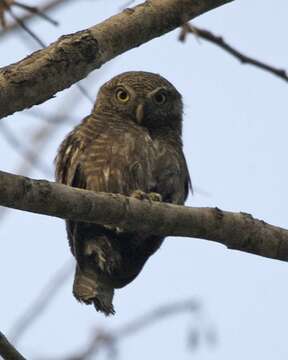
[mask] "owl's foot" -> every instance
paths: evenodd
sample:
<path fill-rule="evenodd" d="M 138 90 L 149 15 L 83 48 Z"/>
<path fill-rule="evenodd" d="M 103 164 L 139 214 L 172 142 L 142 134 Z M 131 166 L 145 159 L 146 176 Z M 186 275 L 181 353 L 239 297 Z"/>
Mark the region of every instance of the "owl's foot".
<path fill-rule="evenodd" d="M 162 201 L 162 197 L 161 194 L 155 192 L 151 192 L 146 195 L 148 195 L 148 199 L 151 201 L 160 202 Z"/>
<path fill-rule="evenodd" d="M 134 190 L 136 191 L 132 192 L 130 196 L 139 200 L 145 200 L 161 202 L 162 201 L 162 197 L 161 194 L 154 192 L 146 193 L 140 190 Z"/>

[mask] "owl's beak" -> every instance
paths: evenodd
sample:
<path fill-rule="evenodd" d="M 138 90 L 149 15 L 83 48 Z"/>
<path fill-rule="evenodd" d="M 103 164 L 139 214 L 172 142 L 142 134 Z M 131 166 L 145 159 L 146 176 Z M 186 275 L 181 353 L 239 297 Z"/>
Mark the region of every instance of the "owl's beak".
<path fill-rule="evenodd" d="M 142 103 L 138 105 L 136 111 L 136 119 L 138 124 L 141 124 L 143 120 L 144 116 L 144 104 Z"/>

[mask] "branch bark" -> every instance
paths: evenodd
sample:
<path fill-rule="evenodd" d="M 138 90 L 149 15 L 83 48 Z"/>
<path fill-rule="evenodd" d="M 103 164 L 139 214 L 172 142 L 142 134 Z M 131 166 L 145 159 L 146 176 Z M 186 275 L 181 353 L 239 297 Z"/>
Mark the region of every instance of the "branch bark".
<path fill-rule="evenodd" d="M 5 360 L 25 360 L 25 359 L 14 347 L 8 340 L 4 335 L 4 334 L 0 332 L 0 356 Z"/>
<path fill-rule="evenodd" d="M 46 48 L 31 55 L 15 64 L 0 69 L 0 118 L 48 100 L 57 92 L 66 88 L 87 76 L 89 72 L 100 67 L 105 63 L 115 57 L 154 38 L 162 35 L 176 28 L 190 20 L 210 10 L 234 0 L 150 0 L 130 9 L 126 9 L 121 13 L 108 19 L 100 24 L 74 34 L 63 36 L 57 41 Z"/>
<path fill-rule="evenodd" d="M 117 194 L 99 193 L 75 188 L 43 180 L 35 180 L 3 172 L 0 172 L 0 205 L 16 209 L 67 219 L 86 222 L 93 222 L 121 228 L 128 231 L 145 232 L 157 235 L 190 237 L 210 240 L 223 244 L 229 248 L 251 253 L 270 258 L 288 261 L 288 230 L 268 224 L 263 221 L 255 219 L 249 214 L 223 211 L 217 208 L 195 208 L 155 202 L 143 201 Z"/>

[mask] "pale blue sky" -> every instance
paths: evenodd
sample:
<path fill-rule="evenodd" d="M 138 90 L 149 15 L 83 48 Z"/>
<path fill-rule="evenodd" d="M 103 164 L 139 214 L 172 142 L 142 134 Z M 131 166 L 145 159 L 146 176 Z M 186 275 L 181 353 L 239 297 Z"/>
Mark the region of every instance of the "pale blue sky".
<path fill-rule="evenodd" d="M 197 239 L 169 238 L 158 253 L 149 261 L 141 275 L 130 285 L 117 292 L 115 298 L 116 317 L 107 319 L 92 308 L 79 305 L 71 295 L 72 276 L 45 313 L 22 339 L 18 347 L 30 359 L 39 355 L 54 356 L 69 353 L 87 342 L 90 331 L 96 328 L 115 328 L 159 305 L 192 297 L 202 300 L 205 325 L 217 328 L 218 345 L 210 348 L 205 342 L 192 354 L 187 350 L 185 334 L 191 323 L 189 316 L 181 315 L 166 320 L 120 344 L 120 354 L 124 360 L 155 358 L 159 357 L 202 360 L 287 359 L 288 349 L 286 336 L 288 328 L 288 292 L 287 287 L 288 267 L 286 263 L 229 250 L 218 244 Z M 160 73 L 171 81 L 183 95 L 185 107 L 184 146 L 195 190 L 195 196 L 189 198 L 188 205 L 203 206 L 216 206 L 226 210 L 247 212 L 270 223 L 288 228 L 287 115 L 287 98 L 288 84 L 279 79 L 253 67 L 241 65 L 233 58 L 214 46 L 190 36 L 185 44 L 177 42 L 178 30 L 152 41 L 117 58 L 82 82 L 94 98 L 100 84 L 119 73 L 128 70 L 145 70 Z M 51 276 L 70 256 L 62 220 L 10 210 L 0 223 L 0 275 L 1 291 L 0 330 L 8 334 L 14 322 L 36 296 Z M 212 30 L 246 53 L 280 67 L 288 68 L 286 41 L 288 2 L 280 0 L 272 7 L 271 2 L 242 0 L 231 3 L 196 19 L 195 24 Z M 92 1 L 78 0 L 52 14 L 62 25 L 55 29 L 43 21 L 29 24 L 47 44 L 55 40 L 62 34 L 70 33 L 90 26 L 117 12 L 124 1 Z M 69 107 L 73 119 L 80 119 L 90 113 L 91 105 L 74 86 L 37 108 L 54 119 Z M 15 62 L 37 48 L 27 35 L 13 34 L 0 39 L 0 67 Z M 43 120 L 32 117 L 27 111 L 2 120 L 27 146 L 31 144 L 31 134 L 43 125 Z M 22 160 L 18 153 L 0 136 L 1 170 L 16 172 Z M 58 145 L 71 127 L 62 125 L 42 151 L 42 160 L 51 167 Z M 37 178 L 46 177 L 41 172 L 34 171 L 28 175 Z M 76 96 L 80 103 L 71 108 Z M 106 358 L 103 353 L 98 359 Z"/>

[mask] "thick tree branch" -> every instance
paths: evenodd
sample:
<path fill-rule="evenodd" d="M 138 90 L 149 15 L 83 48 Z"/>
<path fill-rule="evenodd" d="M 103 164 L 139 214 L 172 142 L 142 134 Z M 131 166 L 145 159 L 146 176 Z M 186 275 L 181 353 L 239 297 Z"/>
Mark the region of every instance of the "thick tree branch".
<path fill-rule="evenodd" d="M 142 201 L 117 194 L 97 193 L 42 180 L 34 180 L 0 171 L 0 205 L 16 209 L 68 219 L 87 222 L 93 222 L 122 228 L 129 231 L 141 231 L 157 235 L 170 236 L 168 235 L 199 238 L 218 242 L 230 248 L 252 253 L 273 259 L 288 260 L 288 230 L 270 225 L 245 213 L 235 213 L 223 211 L 217 208 L 194 208 L 154 202 Z"/>
<path fill-rule="evenodd" d="M 32 106 L 43 102 L 50 98 L 57 92 L 66 88 L 85 77 L 88 73 L 115 57 L 154 38 L 162 35 L 176 28 L 199 15 L 234 0 L 150 0 L 133 8 L 125 10 L 121 13 L 108 19 L 100 24 L 74 34 L 63 36 L 57 41 L 41 51 L 37 51 L 25 59 L 12 65 L 0 69 L 0 118 Z"/>
<path fill-rule="evenodd" d="M 25 360 L 25 359 L 13 346 L 4 335 L 0 332 L 0 356 L 5 360 Z"/>

